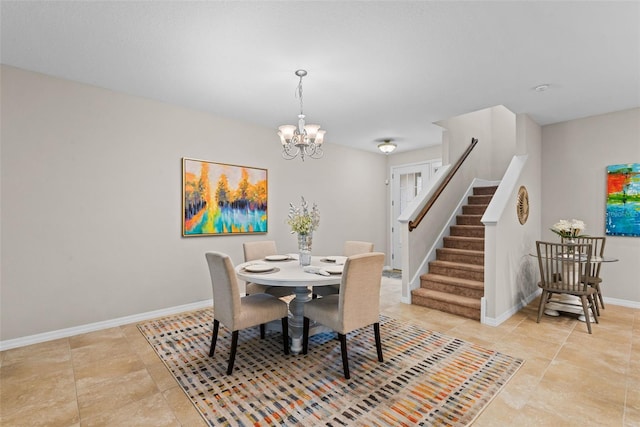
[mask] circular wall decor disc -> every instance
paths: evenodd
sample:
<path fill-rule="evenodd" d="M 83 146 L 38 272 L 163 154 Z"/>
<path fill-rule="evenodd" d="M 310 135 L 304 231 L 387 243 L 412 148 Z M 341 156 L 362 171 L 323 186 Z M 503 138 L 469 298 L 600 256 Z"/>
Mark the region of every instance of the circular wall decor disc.
<path fill-rule="evenodd" d="M 525 224 L 528 218 L 529 212 L 529 201 L 528 192 L 525 186 L 521 186 L 518 191 L 516 210 L 518 218 L 521 225 Z"/>

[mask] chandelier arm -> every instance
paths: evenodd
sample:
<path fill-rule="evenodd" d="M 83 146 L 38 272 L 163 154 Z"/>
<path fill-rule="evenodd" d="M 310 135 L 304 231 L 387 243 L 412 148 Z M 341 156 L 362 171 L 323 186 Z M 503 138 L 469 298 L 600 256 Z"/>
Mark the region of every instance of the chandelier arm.
<path fill-rule="evenodd" d="M 282 157 L 288 160 L 291 160 L 298 156 L 300 152 L 300 147 L 297 146 L 291 142 L 284 145 L 283 146 Z"/>

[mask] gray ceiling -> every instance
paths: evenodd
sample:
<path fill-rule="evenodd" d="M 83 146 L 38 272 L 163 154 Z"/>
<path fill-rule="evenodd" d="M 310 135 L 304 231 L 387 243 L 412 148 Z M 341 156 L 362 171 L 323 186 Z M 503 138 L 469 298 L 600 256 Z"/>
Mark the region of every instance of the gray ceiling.
<path fill-rule="evenodd" d="M 295 123 L 299 106 L 294 94 L 298 80 L 293 71 L 302 67 L 310 73 L 304 80 L 304 108 L 309 123 L 318 123 L 328 131 L 324 141 L 375 152 L 378 138 L 397 138 L 400 151 L 440 144 L 441 129 L 432 122 L 500 104 L 517 113 L 528 113 L 541 125 L 640 106 L 640 2 L 594 1 L 590 2 L 514 1 L 509 2 L 405 1 L 366 2 L 362 1 L 217 1 L 199 2 L 177 1 L 71 1 L 1 1 L 1 62 L 9 65 L 234 118 L 274 128 L 273 140 L 263 143 L 280 143 L 275 133 L 278 125 Z M 532 88 L 543 83 L 551 84 L 547 91 L 537 92 Z"/>

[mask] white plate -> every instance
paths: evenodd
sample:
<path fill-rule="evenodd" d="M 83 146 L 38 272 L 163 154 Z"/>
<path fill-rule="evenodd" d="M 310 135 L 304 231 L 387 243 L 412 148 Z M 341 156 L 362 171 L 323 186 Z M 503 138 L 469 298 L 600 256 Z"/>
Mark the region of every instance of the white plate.
<path fill-rule="evenodd" d="M 265 256 L 265 260 L 272 261 L 279 261 L 288 260 L 289 258 L 289 256 L 285 255 L 267 255 L 269 256 Z"/>
<path fill-rule="evenodd" d="M 347 258 L 348 257 L 342 256 L 328 256 L 324 259 L 329 262 L 334 262 L 337 264 L 341 265 L 345 263 Z"/>
<path fill-rule="evenodd" d="M 323 269 L 329 273 L 332 274 L 342 274 L 344 266 L 343 265 L 339 265 L 337 266 L 332 266 L 324 267 Z"/>
<path fill-rule="evenodd" d="M 248 265 L 244 267 L 245 270 L 251 272 L 265 272 L 273 270 L 275 267 L 269 265 L 261 264 L 255 264 L 251 265 Z"/>

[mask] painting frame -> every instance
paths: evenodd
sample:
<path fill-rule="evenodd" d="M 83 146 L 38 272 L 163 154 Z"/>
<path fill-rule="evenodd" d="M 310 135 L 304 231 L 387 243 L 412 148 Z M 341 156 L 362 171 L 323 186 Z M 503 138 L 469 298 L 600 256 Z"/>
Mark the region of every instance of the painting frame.
<path fill-rule="evenodd" d="M 627 163 L 607 166 L 607 190 L 605 228 L 605 234 L 609 236 L 632 237 L 640 237 L 640 163 Z"/>
<path fill-rule="evenodd" d="M 268 169 L 192 158 L 182 157 L 182 221 L 182 237 L 189 237 L 242 235 L 253 234 L 266 234 L 268 230 Z"/>

